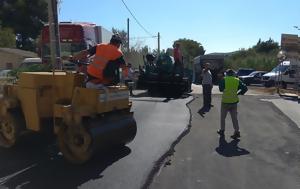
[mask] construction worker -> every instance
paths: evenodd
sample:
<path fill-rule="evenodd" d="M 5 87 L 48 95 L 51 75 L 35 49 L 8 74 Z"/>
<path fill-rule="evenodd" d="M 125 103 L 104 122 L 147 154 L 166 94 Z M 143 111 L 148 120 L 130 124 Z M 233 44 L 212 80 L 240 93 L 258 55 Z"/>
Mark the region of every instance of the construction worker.
<path fill-rule="evenodd" d="M 175 60 L 174 66 L 173 73 L 177 70 L 179 69 L 181 75 L 183 75 L 184 68 L 183 63 L 183 58 L 180 48 L 180 44 L 178 43 L 176 43 L 173 52 L 174 62 Z"/>
<path fill-rule="evenodd" d="M 125 73 L 124 76 L 125 83 L 128 88 L 130 92 L 130 96 L 134 96 L 132 90 L 133 92 L 134 78 L 134 71 L 132 67 L 131 63 L 128 63 L 127 69 L 126 69 L 124 73 Z"/>
<path fill-rule="evenodd" d="M 246 93 L 248 89 L 244 83 L 242 83 L 242 81 L 235 77 L 235 72 L 230 69 L 226 71 L 226 76 L 221 80 L 219 84 L 219 88 L 220 92 L 223 92 L 222 96 L 221 111 L 221 128 L 216 132 L 222 137 L 224 137 L 225 125 L 225 120 L 228 112 L 230 113 L 232 120 L 234 130 L 234 134 L 230 138 L 236 139 L 240 138 L 240 134 L 238 121 L 237 114 L 237 105 L 239 101 L 238 95 L 242 95 Z"/>
<path fill-rule="evenodd" d="M 202 76 L 202 81 L 203 99 L 203 104 L 202 108 L 197 112 L 202 115 L 209 111 L 213 106 L 211 103 L 211 96 L 213 85 L 212 79 L 212 75 L 209 68 L 210 67 L 210 63 L 205 63 L 204 65 L 204 69 L 203 69 L 201 74 Z"/>
<path fill-rule="evenodd" d="M 73 61 L 79 60 L 84 61 L 89 57 L 95 55 L 92 63 L 88 65 L 87 70 L 87 75 L 88 77 L 86 86 L 89 88 L 98 88 L 97 85 L 112 85 L 118 83 L 120 80 L 119 72 L 119 68 L 126 69 L 126 64 L 123 55 L 122 51 L 119 49 L 122 43 L 121 37 L 117 34 L 115 34 L 110 38 L 110 43 L 106 44 L 98 44 L 90 49 L 81 51 L 77 54 L 69 58 Z"/>
<path fill-rule="evenodd" d="M 147 73 L 152 72 L 156 72 L 154 71 L 158 68 L 157 67 L 155 63 L 155 61 L 156 57 L 151 53 L 147 53 L 147 55 L 145 56 L 143 56 L 145 66 L 146 66 L 145 70 Z"/>

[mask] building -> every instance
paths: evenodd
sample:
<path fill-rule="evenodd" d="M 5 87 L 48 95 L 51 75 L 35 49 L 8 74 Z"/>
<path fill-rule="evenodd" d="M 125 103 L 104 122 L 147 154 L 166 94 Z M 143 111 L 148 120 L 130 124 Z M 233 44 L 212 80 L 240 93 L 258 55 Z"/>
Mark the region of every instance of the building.
<path fill-rule="evenodd" d="M 36 53 L 28 51 L 20 50 L 21 49 L 5 48 L 0 48 L 0 70 L 7 69 L 12 69 L 16 68 L 21 64 L 24 59 L 24 58 L 37 57 L 38 57 Z"/>

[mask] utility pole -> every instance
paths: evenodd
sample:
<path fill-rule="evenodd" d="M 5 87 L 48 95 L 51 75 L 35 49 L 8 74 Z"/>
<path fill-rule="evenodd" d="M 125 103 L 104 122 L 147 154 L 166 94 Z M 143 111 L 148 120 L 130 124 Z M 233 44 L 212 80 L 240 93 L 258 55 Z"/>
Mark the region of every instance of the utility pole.
<path fill-rule="evenodd" d="M 129 32 L 129 18 L 127 18 L 127 50 L 129 54 L 130 50 L 129 39 L 130 39 L 129 34 L 130 30 Z"/>
<path fill-rule="evenodd" d="M 158 31 L 158 37 L 157 35 L 158 39 L 158 55 L 160 52 L 160 33 Z"/>
<path fill-rule="evenodd" d="M 60 45 L 59 28 L 58 21 L 57 4 L 57 0 L 48 0 L 48 7 L 49 29 L 50 45 L 51 61 L 53 69 L 54 70 L 56 69 L 54 68 L 62 69 L 62 64 L 60 60 Z"/>

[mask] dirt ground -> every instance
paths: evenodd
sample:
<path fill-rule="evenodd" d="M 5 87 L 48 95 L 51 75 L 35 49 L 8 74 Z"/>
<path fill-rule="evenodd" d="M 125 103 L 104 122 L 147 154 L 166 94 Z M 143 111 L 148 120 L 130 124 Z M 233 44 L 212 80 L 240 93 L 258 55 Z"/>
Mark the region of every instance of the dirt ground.
<path fill-rule="evenodd" d="M 276 87 L 264 88 L 266 87 L 256 86 L 248 86 L 249 90 L 252 93 L 262 94 L 275 95 L 279 94 L 283 95 L 294 96 L 299 96 L 299 94 L 297 90 L 291 89 L 280 89 L 279 87 L 278 91 Z"/>

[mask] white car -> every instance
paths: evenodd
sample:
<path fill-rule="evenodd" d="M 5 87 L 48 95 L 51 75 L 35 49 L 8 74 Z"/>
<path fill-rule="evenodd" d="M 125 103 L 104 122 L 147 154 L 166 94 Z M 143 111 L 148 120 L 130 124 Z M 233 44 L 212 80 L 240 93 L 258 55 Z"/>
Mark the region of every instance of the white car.
<path fill-rule="evenodd" d="M 4 69 L 6 70 L 1 70 L 0 73 L 0 78 L 8 77 L 10 72 L 12 71 L 8 69 Z"/>
<path fill-rule="evenodd" d="M 20 68 L 25 68 L 32 65 L 42 64 L 42 62 L 41 58 L 25 58 L 19 67 Z"/>

